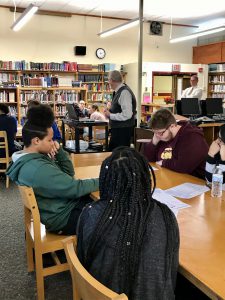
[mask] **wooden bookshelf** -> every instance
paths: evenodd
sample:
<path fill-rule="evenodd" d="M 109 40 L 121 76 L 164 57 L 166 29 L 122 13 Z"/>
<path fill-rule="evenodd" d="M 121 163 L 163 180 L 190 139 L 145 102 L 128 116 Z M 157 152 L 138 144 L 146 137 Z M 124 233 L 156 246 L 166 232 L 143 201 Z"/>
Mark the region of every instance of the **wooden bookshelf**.
<path fill-rule="evenodd" d="M 221 98 L 225 99 L 225 64 L 213 64 L 209 65 L 208 84 L 208 97 L 213 98 Z"/>

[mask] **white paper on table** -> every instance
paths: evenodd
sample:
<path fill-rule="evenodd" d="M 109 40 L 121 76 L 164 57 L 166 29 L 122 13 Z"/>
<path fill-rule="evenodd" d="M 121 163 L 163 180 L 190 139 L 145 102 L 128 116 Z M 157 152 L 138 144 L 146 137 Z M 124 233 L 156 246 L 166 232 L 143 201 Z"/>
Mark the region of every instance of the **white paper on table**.
<path fill-rule="evenodd" d="M 210 190 L 207 186 L 203 185 L 194 184 L 190 183 L 184 183 L 182 184 L 166 190 L 164 190 L 172 196 L 182 198 L 189 199 L 199 195 Z"/>
<path fill-rule="evenodd" d="M 172 196 L 165 191 L 158 188 L 156 188 L 153 194 L 153 198 L 166 205 L 172 210 L 176 217 L 177 215 L 179 210 L 185 208 L 190 207 L 190 205 L 186 204 Z"/>

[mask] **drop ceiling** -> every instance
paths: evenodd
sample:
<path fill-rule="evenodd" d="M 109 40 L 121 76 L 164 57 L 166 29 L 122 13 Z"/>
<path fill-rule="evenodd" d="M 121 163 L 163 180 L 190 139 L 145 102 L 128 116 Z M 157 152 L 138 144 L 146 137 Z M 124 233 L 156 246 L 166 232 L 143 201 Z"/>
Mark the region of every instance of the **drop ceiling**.
<path fill-rule="evenodd" d="M 149 20 L 155 20 L 167 22 L 170 22 L 172 17 L 172 22 L 191 25 L 198 25 L 203 22 L 216 19 L 221 18 L 220 22 L 225 23 L 225 0 L 218 0 L 215 2 L 211 1 L 199 0 L 198 1 L 194 0 L 183 1 L 179 0 L 169 0 L 171 1 L 159 0 L 155 1 L 151 0 L 144 0 L 144 17 Z M 18 7 L 25 8 L 31 3 L 38 5 L 42 11 L 43 10 L 65 12 L 76 14 L 95 15 L 100 16 L 100 15 L 112 17 L 130 19 L 134 18 L 138 16 L 139 2 L 138 0 L 74 0 L 38 0 L 34 1 L 24 0 L 0 0 L 0 6 L 14 6 L 14 1 Z"/>

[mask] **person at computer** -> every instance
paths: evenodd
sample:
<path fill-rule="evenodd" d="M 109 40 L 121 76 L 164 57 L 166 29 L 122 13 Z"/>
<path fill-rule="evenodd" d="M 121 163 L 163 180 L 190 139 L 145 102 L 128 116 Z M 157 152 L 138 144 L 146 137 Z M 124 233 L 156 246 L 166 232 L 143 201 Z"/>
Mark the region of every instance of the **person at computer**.
<path fill-rule="evenodd" d="M 208 145 L 203 135 L 202 129 L 192 125 L 186 121 L 180 121 L 177 123 L 173 114 L 167 109 L 160 109 L 153 114 L 149 125 L 153 133 L 153 137 L 150 143 L 146 143 L 144 147 L 144 153 L 150 162 L 157 162 L 160 166 L 182 173 L 186 173 L 201 178 L 205 178 L 205 164 L 208 151 Z"/>
<path fill-rule="evenodd" d="M 218 138 L 214 141 L 213 141 L 209 148 L 208 154 L 206 162 L 205 173 L 206 180 L 209 185 L 212 181 L 212 176 L 214 169 L 216 165 L 219 165 L 223 171 L 223 174 L 225 174 L 225 124 L 221 126 L 220 127 Z M 223 181 L 225 184 L 225 176 L 223 176 Z"/>
<path fill-rule="evenodd" d="M 202 89 L 198 87 L 198 77 L 197 75 L 193 75 L 192 77 L 191 75 L 190 81 L 191 87 L 188 88 L 184 90 L 181 96 L 181 98 L 198 98 L 198 100 L 201 100 L 202 96 Z"/>

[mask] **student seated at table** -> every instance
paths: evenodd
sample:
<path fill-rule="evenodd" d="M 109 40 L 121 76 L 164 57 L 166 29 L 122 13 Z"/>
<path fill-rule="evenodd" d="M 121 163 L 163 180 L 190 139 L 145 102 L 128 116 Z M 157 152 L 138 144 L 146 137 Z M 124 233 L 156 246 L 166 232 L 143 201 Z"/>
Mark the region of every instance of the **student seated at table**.
<path fill-rule="evenodd" d="M 53 135 L 52 124 L 54 120 L 54 115 L 50 106 L 41 104 L 37 106 L 30 108 L 27 114 L 27 120 L 22 130 L 22 134 L 25 148 L 22 151 L 13 153 L 12 162 L 7 171 L 8 176 L 19 185 L 29 186 L 33 188 L 37 201 L 41 217 L 41 221 L 46 227 L 48 231 L 65 234 L 75 234 L 77 221 L 82 209 L 90 201 L 88 194 L 99 189 L 99 180 L 95 179 L 79 180 L 74 178 L 74 171 L 72 163 L 67 153 L 59 146 L 58 142 L 52 140 Z"/>
<path fill-rule="evenodd" d="M 177 124 L 175 117 L 169 110 L 164 108 L 157 111 L 152 115 L 149 125 L 154 134 L 151 142 L 144 145 L 144 153 L 150 162 L 156 162 L 163 167 L 182 173 L 187 173 L 200 178 L 205 178 L 205 164 L 208 151 L 208 145 L 204 137 L 202 129 L 192 125 L 186 121 L 179 121 Z"/>
<path fill-rule="evenodd" d="M 117 293 L 125 293 L 130 300 L 144 300 L 155 299 L 166 300 L 175 299 L 174 293 L 178 263 L 179 239 L 179 233 L 176 219 L 172 211 L 165 205 L 160 203 L 152 198 L 155 185 L 155 177 L 152 169 L 144 157 L 133 149 L 126 147 L 120 147 L 115 149 L 111 155 L 105 159 L 101 167 L 100 176 L 100 200 L 85 207 L 80 217 L 77 233 L 78 239 L 77 249 L 79 258 L 84 267 L 99 281 Z"/>
<path fill-rule="evenodd" d="M 216 165 L 219 165 L 224 173 L 225 171 L 225 124 L 221 126 L 220 127 L 219 134 L 217 140 L 213 141 L 209 148 L 209 150 L 206 162 L 206 169 L 205 167 L 206 173 L 206 179 L 208 183 L 212 183 L 212 176 L 214 169 Z M 223 176 L 223 181 L 225 184 L 225 176 Z"/>
<path fill-rule="evenodd" d="M 9 115 L 9 109 L 7 105 L 3 103 L 0 103 L 0 131 L 6 131 L 8 143 L 9 156 L 11 156 L 16 150 L 16 148 L 14 142 L 16 136 L 17 130 L 17 120 L 13 117 Z M 0 149 L 0 158 L 3 157 L 5 157 L 5 153 L 4 149 Z"/>

